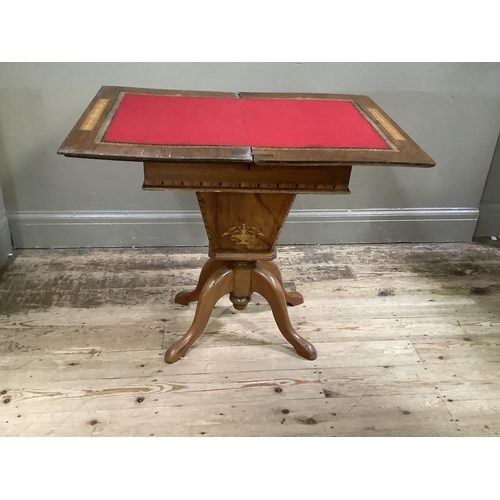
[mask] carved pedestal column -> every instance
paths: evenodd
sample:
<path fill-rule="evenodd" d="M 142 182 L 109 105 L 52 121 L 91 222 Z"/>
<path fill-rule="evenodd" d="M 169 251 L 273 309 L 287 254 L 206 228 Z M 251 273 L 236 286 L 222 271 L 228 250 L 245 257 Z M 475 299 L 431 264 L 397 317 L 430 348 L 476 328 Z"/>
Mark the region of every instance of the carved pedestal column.
<path fill-rule="evenodd" d="M 252 292 L 260 293 L 269 303 L 278 326 L 283 335 L 293 346 L 299 355 L 311 360 L 316 358 L 316 351 L 312 345 L 296 333 L 290 322 L 286 305 L 297 305 L 303 302 L 302 294 L 295 292 L 286 292 L 283 287 L 281 273 L 277 265 L 271 261 L 276 257 L 276 243 L 296 194 L 280 193 L 242 193 L 198 192 L 197 196 L 209 241 L 209 259 L 202 269 L 197 287 L 191 292 L 180 292 L 175 299 L 177 303 L 185 305 L 198 300 L 194 321 L 186 335 L 168 349 L 164 359 L 168 363 L 173 363 L 182 357 L 203 332 L 216 303 L 224 294 L 230 294 L 230 299 L 236 309 L 244 310 L 251 299 Z"/>

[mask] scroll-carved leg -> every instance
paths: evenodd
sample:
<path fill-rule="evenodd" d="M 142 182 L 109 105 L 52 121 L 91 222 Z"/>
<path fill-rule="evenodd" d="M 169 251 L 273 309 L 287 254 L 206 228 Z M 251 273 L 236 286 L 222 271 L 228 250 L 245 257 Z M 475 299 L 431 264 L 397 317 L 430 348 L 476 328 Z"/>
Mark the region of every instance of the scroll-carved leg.
<path fill-rule="evenodd" d="M 278 280 L 283 287 L 286 301 L 288 305 L 294 306 L 302 304 L 304 301 L 302 294 L 298 292 L 289 292 L 284 289 L 283 280 L 281 272 L 277 264 L 271 261 L 264 261 L 259 263 L 261 266 L 269 270 Z"/>
<path fill-rule="evenodd" d="M 201 336 L 209 320 L 211 313 L 217 302 L 224 295 L 232 292 L 233 288 L 233 277 L 234 271 L 228 267 L 224 267 L 216 271 L 213 275 L 203 286 L 198 298 L 198 302 L 193 322 L 187 333 L 178 341 L 169 348 L 165 355 L 165 361 L 170 364 L 175 362 L 185 355 L 190 346 Z"/>
<path fill-rule="evenodd" d="M 300 356 L 310 360 L 316 359 L 317 355 L 316 351 L 313 345 L 299 335 L 293 328 L 290 321 L 286 305 L 285 293 L 283 287 L 276 276 L 269 270 L 269 268 L 258 263 L 256 267 L 252 272 L 251 283 L 252 291 L 261 294 L 268 302 L 271 308 L 276 322 L 282 334 L 292 345 Z"/>
<path fill-rule="evenodd" d="M 207 281 L 214 273 L 225 265 L 225 262 L 223 261 L 213 259 L 209 259 L 204 265 L 201 271 L 198 282 L 196 287 L 193 291 L 189 292 L 179 292 L 175 297 L 174 302 L 183 305 L 188 305 L 189 303 L 197 301 L 200 295 L 202 289 L 204 285 Z"/>

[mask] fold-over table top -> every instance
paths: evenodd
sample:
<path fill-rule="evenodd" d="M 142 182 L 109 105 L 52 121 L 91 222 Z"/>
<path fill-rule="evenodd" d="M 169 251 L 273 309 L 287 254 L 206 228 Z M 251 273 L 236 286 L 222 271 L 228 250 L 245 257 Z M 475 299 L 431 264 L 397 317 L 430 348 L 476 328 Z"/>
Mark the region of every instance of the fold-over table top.
<path fill-rule="evenodd" d="M 138 161 L 232 162 L 314 164 L 348 164 L 399 165 L 429 167 L 436 164 L 409 136 L 367 96 L 325 94 L 293 94 L 229 93 L 163 90 L 117 87 L 102 87 L 57 152 L 67 156 Z"/>

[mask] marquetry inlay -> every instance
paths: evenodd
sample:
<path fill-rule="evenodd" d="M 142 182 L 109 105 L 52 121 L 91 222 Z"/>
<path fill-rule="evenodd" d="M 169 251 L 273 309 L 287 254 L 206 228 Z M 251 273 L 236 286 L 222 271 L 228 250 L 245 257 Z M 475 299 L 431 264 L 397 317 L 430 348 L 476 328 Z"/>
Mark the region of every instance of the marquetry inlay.
<path fill-rule="evenodd" d="M 370 113 L 384 129 L 388 133 L 389 133 L 392 138 L 396 140 L 406 140 L 403 136 L 384 116 L 375 108 L 366 108 Z"/>
<path fill-rule="evenodd" d="M 235 243 L 239 245 L 247 245 L 250 241 L 254 239 L 258 236 L 264 236 L 264 234 L 256 228 L 248 225 L 242 222 L 240 225 L 232 227 L 225 232 L 222 236 L 230 236 L 231 240 Z"/>
<path fill-rule="evenodd" d="M 81 125 L 79 130 L 84 131 L 92 131 L 101 116 L 107 105 L 110 99 L 106 99 L 100 98 L 96 103 Z"/>

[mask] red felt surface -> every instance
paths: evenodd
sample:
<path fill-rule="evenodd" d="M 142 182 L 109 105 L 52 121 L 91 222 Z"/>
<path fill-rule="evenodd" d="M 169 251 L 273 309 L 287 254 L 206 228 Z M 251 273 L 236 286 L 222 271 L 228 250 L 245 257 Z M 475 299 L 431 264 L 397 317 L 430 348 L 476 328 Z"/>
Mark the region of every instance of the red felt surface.
<path fill-rule="evenodd" d="M 241 99 L 184 97 L 132 94 L 125 94 L 103 138 L 104 142 L 163 145 L 224 146 L 238 146 L 282 148 L 334 148 L 391 149 L 388 144 L 351 101 L 296 99 L 265 99 L 247 98 Z"/>

